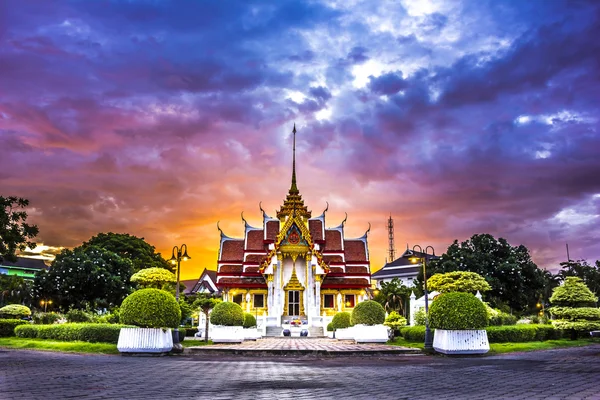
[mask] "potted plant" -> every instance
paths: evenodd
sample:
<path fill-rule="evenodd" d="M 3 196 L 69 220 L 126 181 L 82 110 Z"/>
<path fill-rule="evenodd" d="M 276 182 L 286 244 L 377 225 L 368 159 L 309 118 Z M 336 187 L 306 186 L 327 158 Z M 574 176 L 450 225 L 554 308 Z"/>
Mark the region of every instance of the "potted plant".
<path fill-rule="evenodd" d="M 210 333 L 212 341 L 215 343 L 231 342 L 236 343 L 241 343 L 244 339 L 243 325 L 244 323 L 244 313 L 242 309 L 238 304 L 231 302 L 221 302 L 214 307 L 210 316 L 210 321 L 213 326 Z"/>
<path fill-rule="evenodd" d="M 433 346 L 436 351 L 446 354 L 482 354 L 489 351 L 489 342 L 485 328 L 488 324 L 488 317 L 486 308 L 483 302 L 470 293 L 458 292 L 450 292 L 439 295 L 430 307 L 428 314 L 430 326 L 435 329 Z"/>
<path fill-rule="evenodd" d="M 129 295 L 123 302 L 120 309 L 120 315 L 121 323 L 137 326 L 139 328 L 122 328 L 119 337 L 117 347 L 121 353 L 150 353 L 165 354 L 173 349 L 173 343 L 171 329 L 178 326 L 181 316 L 181 310 L 174 296 L 168 292 L 163 290 L 149 288 L 136 291 Z"/>
<path fill-rule="evenodd" d="M 243 326 L 244 340 L 256 340 L 262 338 L 257 328 L 257 321 L 254 315 L 248 313 L 244 313 L 244 321 Z"/>
<path fill-rule="evenodd" d="M 335 333 L 335 338 L 341 340 L 354 340 L 354 335 L 351 320 L 351 314 L 348 312 L 340 312 L 335 314 L 333 318 L 331 323 L 333 329 Z"/>
<path fill-rule="evenodd" d="M 382 324 L 385 320 L 385 311 L 382 305 L 374 300 L 369 300 L 358 304 L 353 310 L 351 318 L 351 322 L 354 326 L 352 330 L 354 334 L 354 340 L 358 343 L 385 343 L 389 340 L 388 327 Z"/>

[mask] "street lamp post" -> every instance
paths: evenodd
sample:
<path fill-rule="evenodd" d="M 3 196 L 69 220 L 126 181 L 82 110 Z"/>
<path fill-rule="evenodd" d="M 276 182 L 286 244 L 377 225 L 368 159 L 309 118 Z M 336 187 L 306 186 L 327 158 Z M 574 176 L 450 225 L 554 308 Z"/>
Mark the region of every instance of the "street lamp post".
<path fill-rule="evenodd" d="M 432 246 L 427 246 L 424 252 L 420 245 L 414 245 L 413 248 L 413 255 L 409 259 L 412 263 L 416 263 L 419 261 L 421 261 L 423 265 L 424 287 L 425 307 L 426 318 L 425 319 L 426 326 L 424 346 L 424 351 L 431 352 L 433 349 L 433 339 L 429 325 L 428 304 L 427 274 L 426 269 L 426 259 L 428 254 L 427 252 L 430 247 L 434 257 L 436 252 Z M 417 247 L 419 249 L 420 257 L 415 254 Z"/>
<path fill-rule="evenodd" d="M 172 256 L 170 260 L 169 260 L 173 265 L 177 265 L 176 278 L 176 293 L 175 298 L 179 307 L 180 286 L 180 266 L 181 260 L 187 261 L 192 258 L 187 254 L 187 244 L 183 244 L 180 246 L 174 246 L 172 252 Z M 174 329 L 173 336 L 173 351 L 178 352 L 182 352 L 183 348 L 179 340 L 179 331 L 178 326 Z"/>
<path fill-rule="evenodd" d="M 41 300 L 40 303 L 43 307 L 44 305 L 44 312 L 48 311 L 47 310 L 47 306 L 52 304 L 52 300 Z"/>

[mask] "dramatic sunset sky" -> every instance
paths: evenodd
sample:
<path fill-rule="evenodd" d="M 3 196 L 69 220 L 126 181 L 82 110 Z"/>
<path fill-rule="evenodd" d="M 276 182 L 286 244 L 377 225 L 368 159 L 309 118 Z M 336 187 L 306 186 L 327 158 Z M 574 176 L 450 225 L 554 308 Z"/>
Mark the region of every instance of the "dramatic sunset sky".
<path fill-rule="evenodd" d="M 124 232 L 145 238 L 168 258 L 173 245 L 188 244 L 193 260 L 183 266 L 182 277 L 191 280 L 206 266 L 215 270 L 219 240 L 217 221 L 229 236 L 243 235 L 241 212 L 252 226 L 262 224 L 259 201 L 271 216 L 283 201 L 290 185 L 293 123 L 298 127 L 297 184 L 314 216 L 321 214 L 328 201 L 327 226 L 337 226 L 348 212 L 346 235 L 359 237 L 372 225 L 369 240 L 373 272 L 385 262 L 387 243 L 386 218 L 394 216 L 396 247 L 402 251 L 409 244 L 433 245 L 439 254 L 455 239 L 464 240 L 476 233 L 488 233 L 528 247 L 539 266 L 554 270 L 566 259 L 565 242 L 569 244 L 572 259 L 600 260 L 600 1 L 521 0 L 309 1 L 48 1 L 4 0 L 0 2 L 0 195 L 25 197 L 31 201 L 29 221 L 40 226 L 38 240 L 48 246 L 75 247 L 99 232 Z"/>

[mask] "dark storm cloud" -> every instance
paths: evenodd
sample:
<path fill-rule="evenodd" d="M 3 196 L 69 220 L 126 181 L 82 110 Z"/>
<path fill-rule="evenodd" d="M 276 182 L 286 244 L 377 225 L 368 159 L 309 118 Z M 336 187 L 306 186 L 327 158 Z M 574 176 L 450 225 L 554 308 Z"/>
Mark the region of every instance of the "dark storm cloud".
<path fill-rule="evenodd" d="M 430 240 L 443 248 L 452 241 L 485 231 L 527 244 L 545 265 L 556 265 L 555 243 L 569 239 L 583 256 L 600 257 L 597 244 L 600 228 L 590 223 L 598 213 L 600 137 L 598 127 L 600 80 L 600 21 L 597 2 L 437 2 L 406 5 L 376 2 L 336 2 L 335 7 L 318 1 L 245 1 L 176 3 L 152 1 L 80 2 L 76 1 L 42 2 L 11 0 L 0 2 L 0 182 L 5 194 L 29 197 L 45 243 L 72 247 L 100 231 L 127 231 L 147 238 L 158 247 L 169 248 L 174 237 L 203 244 L 197 248 L 205 265 L 214 264 L 215 220 L 231 224 L 241 210 L 264 199 L 272 209 L 288 187 L 292 123 L 298 123 L 299 168 L 304 198 L 322 204 L 330 196 L 332 205 L 353 210 L 356 220 L 375 222 L 393 213 L 402 220 L 397 236 L 403 241 Z M 371 245 L 375 268 L 386 244 L 375 230 Z"/>

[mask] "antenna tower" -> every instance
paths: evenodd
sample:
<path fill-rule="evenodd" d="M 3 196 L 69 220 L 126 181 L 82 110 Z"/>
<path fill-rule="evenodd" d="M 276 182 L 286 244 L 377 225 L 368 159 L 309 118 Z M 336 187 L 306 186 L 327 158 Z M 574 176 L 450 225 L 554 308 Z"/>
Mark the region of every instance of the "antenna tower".
<path fill-rule="evenodd" d="M 395 259 L 394 235 L 394 226 L 392 216 L 391 218 L 391 214 L 388 220 L 388 231 L 389 247 L 388 254 L 389 262 L 393 262 Z"/>

